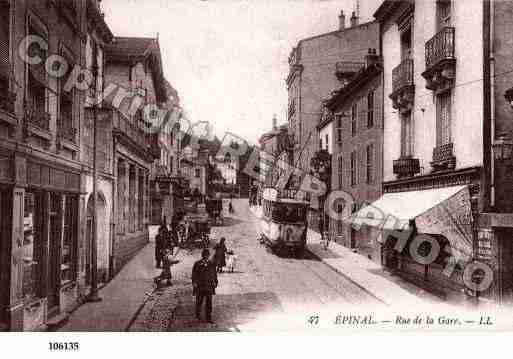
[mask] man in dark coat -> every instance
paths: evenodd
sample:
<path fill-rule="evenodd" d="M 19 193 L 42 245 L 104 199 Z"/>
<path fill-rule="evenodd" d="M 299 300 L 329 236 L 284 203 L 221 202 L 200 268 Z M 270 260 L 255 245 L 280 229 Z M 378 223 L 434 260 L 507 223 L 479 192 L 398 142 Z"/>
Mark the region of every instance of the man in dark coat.
<path fill-rule="evenodd" d="M 156 268 L 161 268 L 162 266 L 162 262 L 163 252 L 166 247 L 167 237 L 166 233 L 165 228 L 164 226 L 160 226 L 158 230 L 158 233 L 155 239 L 155 252 Z"/>
<path fill-rule="evenodd" d="M 202 251 L 202 259 L 196 262 L 193 267 L 192 273 L 193 293 L 196 297 L 196 316 L 199 321 L 202 307 L 204 300 L 206 303 L 206 321 L 212 324 L 211 312 L 212 314 L 212 297 L 215 293 L 215 289 L 218 284 L 216 269 L 214 264 L 209 259 L 210 252 L 207 248 Z"/>

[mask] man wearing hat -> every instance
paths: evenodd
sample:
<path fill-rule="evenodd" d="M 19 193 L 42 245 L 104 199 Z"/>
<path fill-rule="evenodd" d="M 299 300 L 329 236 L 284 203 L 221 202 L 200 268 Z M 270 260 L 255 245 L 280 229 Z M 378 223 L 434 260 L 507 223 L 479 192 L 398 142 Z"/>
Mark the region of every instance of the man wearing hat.
<path fill-rule="evenodd" d="M 193 265 L 192 275 L 193 293 L 196 297 L 196 316 L 199 321 L 201 319 L 200 315 L 203 303 L 205 300 L 206 312 L 206 320 L 208 323 L 212 323 L 211 312 L 212 314 L 212 297 L 215 293 L 215 289 L 218 284 L 217 275 L 215 265 L 209 258 L 210 254 L 209 250 L 205 248 L 202 252 L 202 258 Z"/>

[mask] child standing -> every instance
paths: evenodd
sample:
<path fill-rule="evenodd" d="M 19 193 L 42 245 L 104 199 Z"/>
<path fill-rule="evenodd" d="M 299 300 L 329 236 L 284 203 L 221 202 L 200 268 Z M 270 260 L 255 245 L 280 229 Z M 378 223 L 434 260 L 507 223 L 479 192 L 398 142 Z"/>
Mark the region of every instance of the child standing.
<path fill-rule="evenodd" d="M 172 263 L 173 265 L 172 251 L 168 248 L 167 247 L 164 251 L 162 261 L 163 264 L 162 269 L 163 267 L 161 274 L 157 277 L 155 279 L 155 283 L 158 284 L 163 280 L 167 280 L 167 284 L 170 286 L 172 285 L 171 278 L 172 280 L 171 267 Z"/>

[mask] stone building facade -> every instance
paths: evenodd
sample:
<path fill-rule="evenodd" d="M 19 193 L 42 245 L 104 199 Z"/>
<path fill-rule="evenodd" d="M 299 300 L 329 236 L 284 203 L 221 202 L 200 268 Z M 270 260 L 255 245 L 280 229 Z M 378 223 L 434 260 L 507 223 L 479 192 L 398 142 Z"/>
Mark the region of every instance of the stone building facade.
<path fill-rule="evenodd" d="M 510 35 L 512 22 L 513 4 L 509 2 L 471 0 L 463 2 L 446 0 L 442 1 L 385 1 L 374 15 L 381 22 L 381 39 L 384 64 L 384 119 L 383 198 L 375 205 L 389 208 L 387 197 L 418 204 L 420 198 L 432 198 L 431 211 L 408 214 L 409 227 L 415 230 L 407 240 L 413 241 L 418 234 L 430 234 L 444 250 L 432 263 L 419 264 L 405 251 L 399 253 L 391 249 L 398 236 L 384 232 L 385 266 L 421 286 L 444 297 L 461 297 L 462 293 L 475 298 L 489 298 L 499 300 L 510 300 L 513 292 L 512 280 L 513 268 L 510 256 L 513 219 L 511 190 L 510 159 L 499 156 L 496 150 L 502 148 L 498 140 L 503 133 L 511 138 L 511 112 L 503 94 L 513 83 L 512 74 L 508 72 L 513 46 Z M 480 289 L 481 278 L 474 279 L 469 283 L 464 280 L 465 269 L 478 261 L 493 273 L 491 285 Z M 455 259 L 457 263 L 447 276 L 444 271 Z"/>
<path fill-rule="evenodd" d="M 286 82 L 288 93 L 288 122 L 293 144 L 293 165 L 306 173 L 311 173 L 311 161 L 319 147 L 319 139 L 317 131 L 317 127 L 322 109 L 322 102 L 363 67 L 362 60 L 369 48 L 378 48 L 379 42 L 379 24 L 375 22 L 360 24 L 354 12 L 350 20 L 350 27 L 346 27 L 346 18 L 342 11 L 339 16 L 339 29 L 335 31 L 300 40 L 292 50 L 289 57 L 289 72 Z M 319 206 L 320 202 L 318 196 L 311 196 L 311 204 L 308 216 L 309 227 L 318 230 Z"/>
<path fill-rule="evenodd" d="M 354 200 L 350 211 L 355 211 L 359 208 L 378 199 L 381 195 L 383 146 L 382 93 L 382 66 L 379 55 L 372 49 L 370 53 L 365 56 L 365 66 L 343 87 L 338 90 L 325 104 L 330 114 L 333 131 L 331 190 L 341 190 L 351 195 Z M 351 225 L 339 220 L 330 219 L 329 228 L 329 235 L 339 243 L 381 264 L 381 246 L 376 241 L 376 236 L 367 228 L 356 231 Z"/>
<path fill-rule="evenodd" d="M 294 140 L 294 161 L 300 169 L 309 172 L 310 168 L 310 160 L 319 147 L 316 127 L 318 123 L 322 100 L 330 96 L 331 92 L 339 88 L 344 78 L 333 76 L 337 71 L 342 73 L 355 73 L 362 67 L 362 60 L 369 48 L 378 48 L 379 40 L 379 24 L 374 22 L 358 24 L 358 19 L 354 13 L 350 21 L 351 27 L 345 27 L 346 19 L 342 12 L 339 17 L 340 23 L 339 30 L 303 39 L 293 48 L 289 57 L 289 74 L 286 81 L 288 93 L 288 118 L 289 128 Z M 344 68 L 340 67 L 340 61 L 344 61 Z"/>
<path fill-rule="evenodd" d="M 158 126 L 153 126 L 167 98 L 162 68 L 160 48 L 157 39 L 147 38 L 130 38 L 116 37 L 106 48 L 106 63 L 105 78 L 106 86 L 116 85 L 117 92 L 104 100 L 109 104 L 104 114 L 113 125 L 113 163 L 116 186 L 115 193 L 115 238 L 112 247 L 114 272 L 118 271 L 124 263 L 149 241 L 148 225 L 150 220 L 150 179 L 153 162 L 160 157 L 161 151 L 160 147 Z M 122 97 L 122 101 L 116 101 L 116 94 L 124 90 L 128 95 Z"/>
<path fill-rule="evenodd" d="M 1 31 L 0 36 L 0 152 L 0 229 L 0 327 L 11 330 L 35 330 L 55 324 L 68 311 L 74 308 L 85 291 L 81 280 L 83 271 L 82 260 L 86 254 L 84 227 L 79 218 L 85 217 L 85 172 L 81 162 L 84 155 L 81 131 L 86 93 L 77 88 L 74 70 L 85 68 L 86 41 L 91 18 L 100 14 L 97 1 L 83 0 L 73 2 L 61 1 L 26 1 L 1 1 L 0 6 Z M 102 16 L 97 16 L 96 26 L 108 36 L 108 31 Z M 19 56 L 19 49 L 27 49 L 26 56 Z"/>

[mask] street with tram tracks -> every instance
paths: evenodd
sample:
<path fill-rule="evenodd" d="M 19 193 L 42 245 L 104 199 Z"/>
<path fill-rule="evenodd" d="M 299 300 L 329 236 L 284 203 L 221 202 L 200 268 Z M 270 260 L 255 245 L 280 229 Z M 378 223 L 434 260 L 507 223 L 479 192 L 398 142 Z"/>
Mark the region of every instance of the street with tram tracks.
<path fill-rule="evenodd" d="M 173 286 L 156 290 L 135 319 L 130 329 L 135 331 L 240 330 L 257 330 L 263 328 L 288 329 L 286 324 L 293 325 L 295 320 L 303 327 L 309 316 L 329 308 L 342 311 L 352 307 L 376 309 L 384 305 L 361 288 L 307 252 L 300 258 L 278 256 L 258 242 L 259 232 L 258 220 L 249 208 L 247 199 L 233 200 L 235 212 L 229 215 L 224 210 L 225 220 L 224 226 L 212 227 L 212 245 L 222 237 L 226 238 L 228 249 L 233 251 L 237 257 L 236 267 L 233 273 L 224 272 L 218 275 L 219 285 L 213 300 L 213 325 L 196 320 L 194 313 L 194 300 L 190 278 L 192 265 L 200 256 L 200 249 L 178 253 L 181 262 L 173 267 L 174 282 Z"/>

